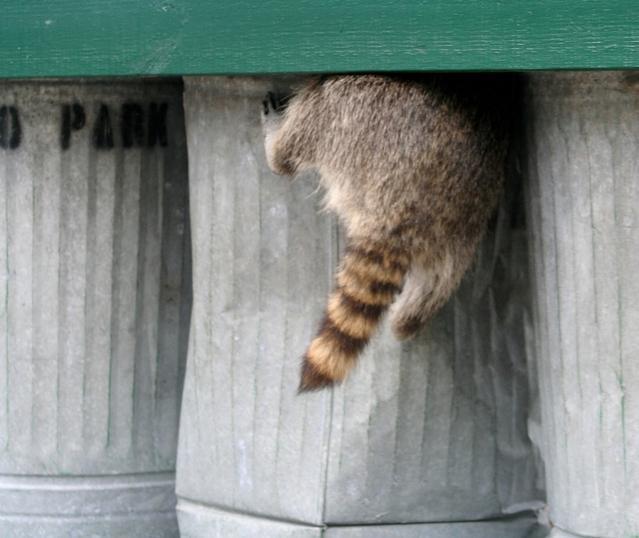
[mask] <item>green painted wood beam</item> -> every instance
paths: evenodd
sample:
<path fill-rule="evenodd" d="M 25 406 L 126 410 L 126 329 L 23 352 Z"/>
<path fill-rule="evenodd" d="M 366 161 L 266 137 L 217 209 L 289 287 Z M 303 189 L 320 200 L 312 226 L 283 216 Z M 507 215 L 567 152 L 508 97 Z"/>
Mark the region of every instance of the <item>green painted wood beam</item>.
<path fill-rule="evenodd" d="M 319 72 L 426 70 L 497 70 L 639 68 L 639 0 L 234 0 L 8 0 L 2 3 L 0 19 L 0 77 L 219 74 L 251 74 Z"/>

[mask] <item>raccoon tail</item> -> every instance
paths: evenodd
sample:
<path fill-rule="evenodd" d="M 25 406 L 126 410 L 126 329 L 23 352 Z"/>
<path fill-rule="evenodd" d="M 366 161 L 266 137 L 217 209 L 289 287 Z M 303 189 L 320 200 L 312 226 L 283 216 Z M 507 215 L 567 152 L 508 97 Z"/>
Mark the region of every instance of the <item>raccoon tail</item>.
<path fill-rule="evenodd" d="M 383 315 L 401 289 L 411 260 L 406 252 L 383 245 L 366 243 L 351 244 L 346 250 L 337 277 L 337 287 L 330 297 L 319 331 L 308 347 L 303 361 L 299 391 L 304 392 L 323 388 L 343 380 L 377 328 Z"/>

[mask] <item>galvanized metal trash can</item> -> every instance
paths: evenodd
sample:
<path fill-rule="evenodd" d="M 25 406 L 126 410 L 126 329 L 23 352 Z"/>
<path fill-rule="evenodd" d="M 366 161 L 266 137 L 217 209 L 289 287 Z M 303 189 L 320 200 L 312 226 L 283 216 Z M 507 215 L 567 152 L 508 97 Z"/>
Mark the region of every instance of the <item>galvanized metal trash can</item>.
<path fill-rule="evenodd" d="M 529 199 L 530 225 L 535 288 L 535 322 L 544 433 L 543 453 L 546 466 L 550 518 L 556 526 L 553 537 L 593 536 L 600 538 L 639 536 L 639 277 L 639 75 L 635 72 L 595 73 L 552 73 L 531 75 L 527 99 Z"/>
<path fill-rule="evenodd" d="M 259 116 L 261 101 L 267 91 L 289 83 L 267 78 L 186 78 L 185 104 L 189 158 L 194 270 L 194 304 L 180 433 L 177 476 L 178 514 L 182 538 L 394 536 L 516 538 L 534 533 L 535 520 L 525 511 L 540 505 L 543 498 L 534 452 L 526 431 L 530 401 L 526 355 L 531 326 L 527 306 L 527 246 L 521 220 L 513 219 L 512 201 L 502 208 L 495 230 L 484 242 L 476 267 L 452 301 L 418 340 L 401 346 L 384 329 L 346 383 L 335 390 L 297 396 L 300 358 L 319 320 L 337 265 L 340 239 L 333 219 L 318 210 L 317 178 L 310 175 L 292 181 L 272 175 L 265 164 Z M 507 515 L 508 521 L 458 522 L 495 519 Z"/>
<path fill-rule="evenodd" d="M 4 81 L 0 86 L 0 395 L 0 536 L 14 538 L 53 537 L 176 538 L 174 471 L 178 416 L 191 301 L 189 256 L 187 170 L 180 81 L 74 81 Z"/>

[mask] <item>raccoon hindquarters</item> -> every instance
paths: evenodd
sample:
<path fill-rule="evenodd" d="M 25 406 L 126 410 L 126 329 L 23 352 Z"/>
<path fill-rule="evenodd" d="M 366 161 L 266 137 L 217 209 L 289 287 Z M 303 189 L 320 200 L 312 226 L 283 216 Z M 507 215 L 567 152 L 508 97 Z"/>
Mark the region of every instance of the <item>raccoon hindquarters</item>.
<path fill-rule="evenodd" d="M 337 287 L 330 297 L 324 318 L 318 333 L 309 346 L 304 357 L 299 392 L 319 389 L 343 380 L 374 333 L 385 311 L 393 301 L 397 293 L 401 290 L 404 278 L 409 266 L 410 258 L 405 252 L 382 245 L 354 244 L 347 248 L 337 278 Z"/>

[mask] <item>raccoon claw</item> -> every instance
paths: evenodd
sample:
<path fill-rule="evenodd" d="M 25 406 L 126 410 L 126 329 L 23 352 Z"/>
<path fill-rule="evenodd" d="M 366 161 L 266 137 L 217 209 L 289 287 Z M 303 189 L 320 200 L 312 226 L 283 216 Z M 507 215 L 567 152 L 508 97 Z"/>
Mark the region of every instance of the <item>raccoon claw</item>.
<path fill-rule="evenodd" d="M 282 104 L 281 99 L 277 98 L 272 92 L 268 92 L 268 94 L 267 94 L 270 106 L 274 111 L 278 112 L 282 109 Z"/>
<path fill-rule="evenodd" d="M 274 115 L 276 115 L 277 111 L 277 102 L 273 93 L 269 91 L 262 101 L 262 114 L 264 117 Z"/>
<path fill-rule="evenodd" d="M 278 109 L 278 100 L 272 92 L 268 92 L 262 102 L 261 119 L 263 127 L 268 131 L 275 130 L 279 124 L 280 115 Z"/>
<path fill-rule="evenodd" d="M 264 116 L 275 115 L 281 114 L 287 103 L 290 97 L 286 96 L 277 95 L 272 92 L 267 92 L 266 98 L 262 101 L 262 105 L 263 109 L 262 112 Z"/>
<path fill-rule="evenodd" d="M 262 103 L 262 115 L 264 116 L 268 116 L 269 114 L 269 104 L 267 100 L 263 100 Z"/>

